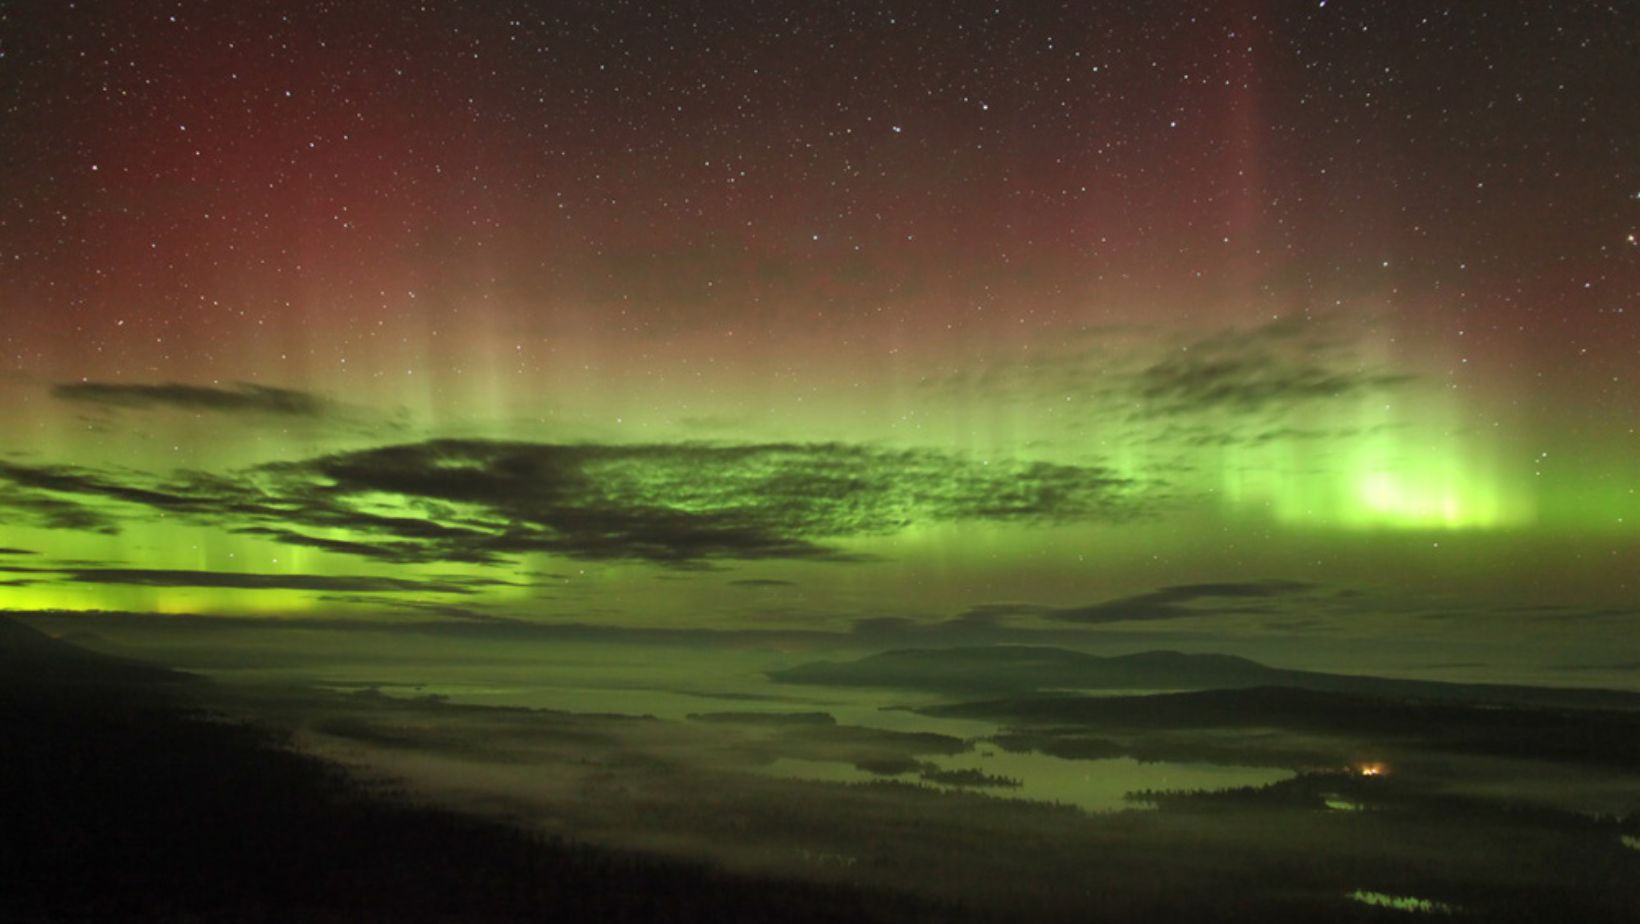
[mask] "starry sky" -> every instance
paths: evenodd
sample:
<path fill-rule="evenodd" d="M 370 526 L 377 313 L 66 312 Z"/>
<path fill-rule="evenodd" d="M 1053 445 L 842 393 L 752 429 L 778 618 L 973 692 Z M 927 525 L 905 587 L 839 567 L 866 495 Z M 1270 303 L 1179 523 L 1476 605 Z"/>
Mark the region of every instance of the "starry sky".
<path fill-rule="evenodd" d="M 943 638 L 1137 632 L 1268 640 L 1299 657 L 1311 646 L 1394 637 L 1455 648 L 1476 637 L 1594 651 L 1634 620 L 1640 592 L 1640 57 L 1633 14 L 1618 3 L 990 3 L 22 2 L 0 11 L 0 607 L 302 619 L 480 620 Z"/>

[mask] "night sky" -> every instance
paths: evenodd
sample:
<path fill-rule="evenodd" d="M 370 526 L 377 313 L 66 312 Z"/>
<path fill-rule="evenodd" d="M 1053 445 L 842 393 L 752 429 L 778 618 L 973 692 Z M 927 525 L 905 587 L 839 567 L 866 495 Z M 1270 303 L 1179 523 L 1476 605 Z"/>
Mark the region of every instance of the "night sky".
<path fill-rule="evenodd" d="M 1356 645 L 1403 643 L 1438 661 L 1474 643 L 1508 647 L 1523 663 L 1600 665 L 1640 656 L 1640 381 L 1640 28 L 1624 3 L 990 3 L 24 2 L 0 9 L 0 607 L 302 619 L 473 620 L 839 633 L 879 639 L 1176 636 L 1197 645 L 1260 640 L 1299 664 Z"/>

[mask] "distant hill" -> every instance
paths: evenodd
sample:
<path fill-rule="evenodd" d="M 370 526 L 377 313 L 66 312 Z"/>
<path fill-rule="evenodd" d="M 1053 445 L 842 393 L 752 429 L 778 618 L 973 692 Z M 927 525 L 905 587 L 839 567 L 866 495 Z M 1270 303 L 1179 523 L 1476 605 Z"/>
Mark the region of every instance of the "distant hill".
<path fill-rule="evenodd" d="M 137 661 L 96 653 L 50 636 L 9 617 L 0 616 L 0 683 L 18 683 L 83 686 L 180 683 L 194 679 L 192 675 Z"/>
<path fill-rule="evenodd" d="M 1158 651 L 1108 657 L 1043 646 L 995 646 L 942 649 L 912 649 L 883 652 L 853 662 L 814 662 L 768 673 L 775 682 L 828 686 L 871 687 L 926 691 L 968 698 L 1016 696 L 1065 691 L 1171 691 L 1282 687 L 1322 692 L 1471 703 L 1640 710 L 1640 693 L 1599 689 L 1451 683 L 1278 669 L 1236 656 Z"/>

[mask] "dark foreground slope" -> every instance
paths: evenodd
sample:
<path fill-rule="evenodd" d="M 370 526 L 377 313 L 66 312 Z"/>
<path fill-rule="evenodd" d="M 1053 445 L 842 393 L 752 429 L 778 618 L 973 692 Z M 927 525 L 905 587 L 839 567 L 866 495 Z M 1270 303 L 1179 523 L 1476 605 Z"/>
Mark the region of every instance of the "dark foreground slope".
<path fill-rule="evenodd" d="M 132 660 L 96 653 L 52 637 L 10 618 L 0 616 L 0 682 L 13 687 L 118 687 L 150 690 L 163 685 L 184 685 L 198 680 L 192 675 Z"/>
<path fill-rule="evenodd" d="M 364 786 L 334 766 L 283 748 L 266 731 L 212 719 L 183 705 L 173 673 L 103 660 L 0 618 L 0 743 L 0 921 L 119 920 L 308 921 L 800 921 L 948 919 L 908 900 L 816 884 L 739 878 L 700 866 L 543 839 L 507 825 L 420 807 Z"/>

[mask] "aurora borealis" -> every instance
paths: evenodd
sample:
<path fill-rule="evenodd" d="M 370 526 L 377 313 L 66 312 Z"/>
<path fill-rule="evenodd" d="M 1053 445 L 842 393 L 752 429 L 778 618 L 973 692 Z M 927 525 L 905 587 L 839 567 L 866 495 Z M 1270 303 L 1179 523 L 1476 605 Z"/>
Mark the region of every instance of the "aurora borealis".
<path fill-rule="evenodd" d="M 1256 639 L 1295 662 L 1347 663 L 1351 644 L 1404 641 L 1439 663 L 1484 638 L 1495 658 L 1540 666 L 1633 661 L 1640 553 L 1640 71 L 1632 13 L 1613 3 L 1402 4 L 1237 2 L 1207 4 L 365 3 L 19 3 L 0 10 L 0 609 L 321 620 L 486 621 L 883 637 L 1170 632 L 1200 643 Z"/>

